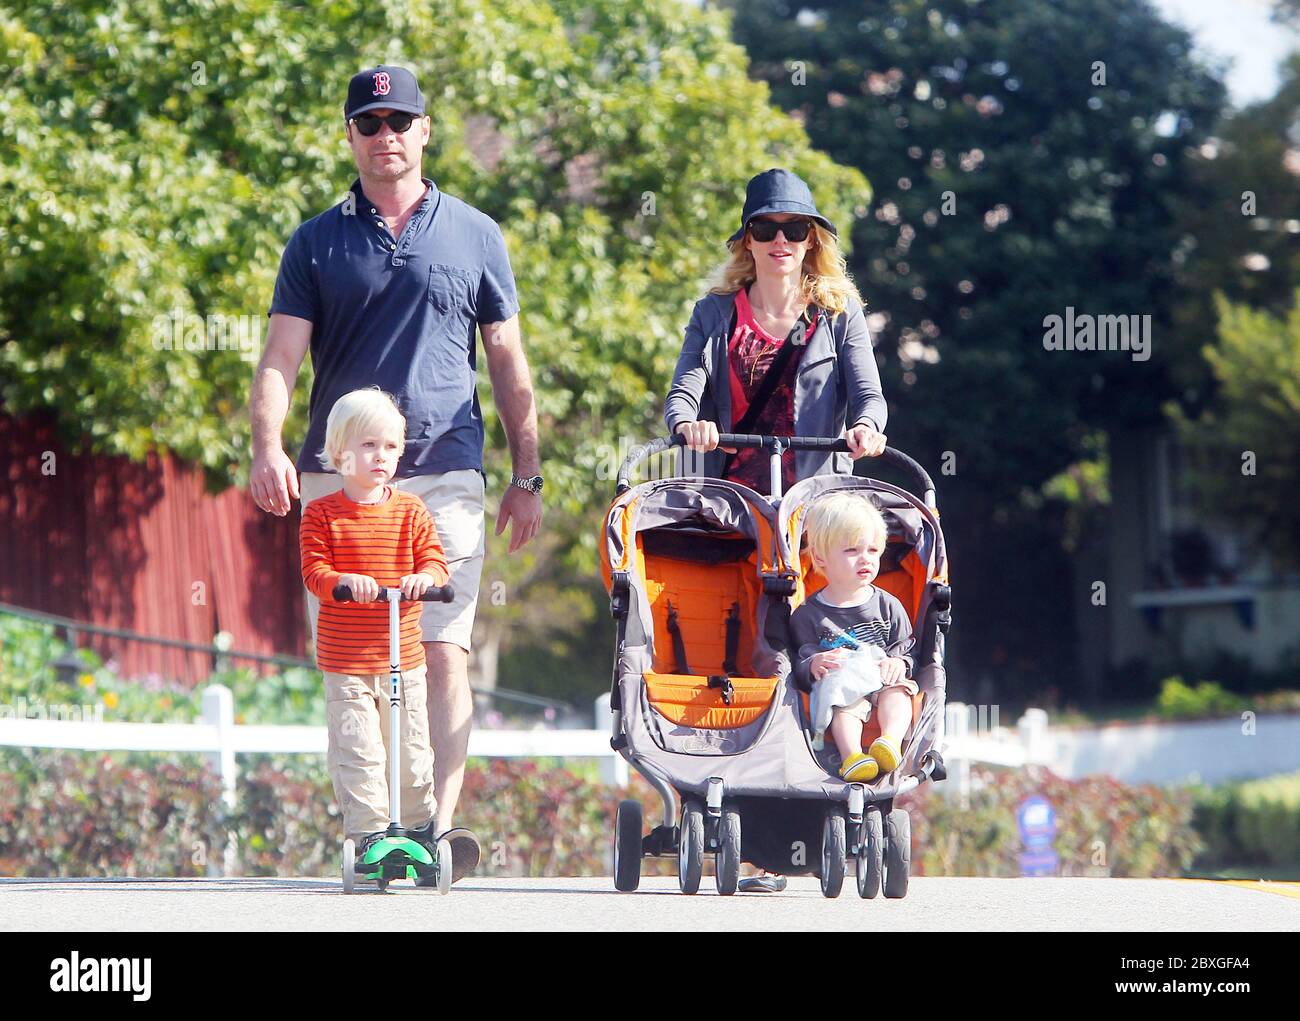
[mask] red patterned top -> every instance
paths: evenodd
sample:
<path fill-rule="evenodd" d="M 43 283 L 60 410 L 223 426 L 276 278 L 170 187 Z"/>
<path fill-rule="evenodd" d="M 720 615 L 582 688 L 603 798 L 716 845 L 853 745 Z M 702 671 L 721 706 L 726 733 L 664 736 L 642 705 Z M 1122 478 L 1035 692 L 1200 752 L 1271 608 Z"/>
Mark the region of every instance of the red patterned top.
<path fill-rule="evenodd" d="M 766 372 L 787 339 L 774 337 L 757 324 L 745 288 L 736 291 L 736 327 L 728 345 L 728 357 L 733 423 L 739 422 L 748 410 L 750 401 L 762 385 Z M 794 435 L 794 385 L 803 351 L 816 326 L 818 314 L 809 308 L 800 321 L 808 324 L 803 340 L 787 363 L 781 380 L 749 432 L 767 435 Z M 761 449 L 746 447 L 730 458 L 730 467 L 724 476 L 729 480 L 741 483 L 764 495 L 770 495 L 770 475 L 769 456 Z M 796 482 L 794 453 L 787 450 L 782 459 L 783 492 Z"/>

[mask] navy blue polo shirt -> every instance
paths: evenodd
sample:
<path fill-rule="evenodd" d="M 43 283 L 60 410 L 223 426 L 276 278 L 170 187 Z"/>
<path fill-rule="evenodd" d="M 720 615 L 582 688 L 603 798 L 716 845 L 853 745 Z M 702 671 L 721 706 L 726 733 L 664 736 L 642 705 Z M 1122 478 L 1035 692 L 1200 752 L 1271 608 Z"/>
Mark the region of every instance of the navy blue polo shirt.
<path fill-rule="evenodd" d="M 356 180 L 349 199 L 297 227 L 283 253 L 269 314 L 281 313 L 312 321 L 310 348 L 314 374 L 307 436 L 296 462 L 300 472 L 330 471 L 321 463 L 328 415 L 335 402 L 349 391 L 374 385 L 393 395 L 406 418 L 406 445 L 396 471 L 397 478 L 469 468 L 482 471 L 484 428 L 475 386 L 477 325 L 507 320 L 519 311 L 514 281 L 502 232 L 490 217 L 425 180 L 427 194 L 396 240 Z"/>

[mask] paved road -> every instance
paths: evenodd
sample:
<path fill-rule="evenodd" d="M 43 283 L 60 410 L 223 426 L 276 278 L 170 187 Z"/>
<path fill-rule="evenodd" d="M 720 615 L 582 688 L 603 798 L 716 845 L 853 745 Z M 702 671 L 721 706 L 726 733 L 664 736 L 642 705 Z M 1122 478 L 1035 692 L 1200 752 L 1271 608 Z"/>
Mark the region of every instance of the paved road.
<path fill-rule="evenodd" d="M 636 894 L 616 894 L 609 878 L 549 879 L 465 879 L 445 898 L 407 882 L 395 884 L 385 896 L 372 889 L 344 898 L 338 881 L 315 879 L 202 879 L 196 880 L 0 879 L 0 930 L 107 931 L 138 930 L 340 930 L 398 928 L 452 930 L 818 930 L 860 927 L 866 917 L 888 915 L 891 931 L 972 930 L 1295 931 L 1300 928 L 1300 884 L 1081 878 L 1017 879 L 915 878 L 905 900 L 860 900 L 849 877 L 838 901 L 824 900 L 815 879 L 794 879 L 784 894 L 717 897 L 707 875 L 699 896 L 682 896 L 672 878 L 645 878 Z"/>

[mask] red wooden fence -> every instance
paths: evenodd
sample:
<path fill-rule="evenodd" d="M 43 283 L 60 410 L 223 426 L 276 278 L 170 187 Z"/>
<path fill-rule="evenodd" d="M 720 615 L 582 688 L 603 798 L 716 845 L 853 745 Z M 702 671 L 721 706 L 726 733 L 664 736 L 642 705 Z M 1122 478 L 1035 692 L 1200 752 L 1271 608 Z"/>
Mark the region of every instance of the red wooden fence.
<path fill-rule="evenodd" d="M 258 511 L 246 492 L 232 487 L 216 495 L 206 492 L 202 470 L 170 455 L 150 455 L 146 463 L 133 463 L 125 458 L 67 453 L 47 415 L 17 420 L 0 412 L 0 471 L 6 483 L 0 491 L 0 601 L 100 625 L 134 630 L 155 636 L 209 644 L 218 631 L 230 632 L 237 651 L 305 656 L 307 628 L 298 552 L 298 509 L 281 519 Z M 87 640 L 104 657 L 117 659 L 124 676 L 139 677 L 152 673 L 196 684 L 211 672 L 210 655 L 96 635 Z M 52 459 L 53 474 L 42 472 Z"/>

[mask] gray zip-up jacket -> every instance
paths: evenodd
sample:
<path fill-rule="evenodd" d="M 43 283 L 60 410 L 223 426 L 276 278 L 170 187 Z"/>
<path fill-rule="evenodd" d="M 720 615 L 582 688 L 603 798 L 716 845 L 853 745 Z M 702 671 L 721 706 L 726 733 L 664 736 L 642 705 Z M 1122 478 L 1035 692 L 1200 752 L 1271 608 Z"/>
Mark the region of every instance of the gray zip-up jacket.
<path fill-rule="evenodd" d="M 822 314 L 799 364 L 794 395 L 794 428 L 798 436 L 840 438 L 848 425 L 867 424 L 883 433 L 888 411 L 862 306 L 851 298 L 846 312 L 833 316 Z M 696 303 L 665 403 L 664 419 L 671 435 L 682 422 L 713 421 L 721 432 L 731 431 L 732 423 L 728 353 L 728 333 L 735 302 L 734 295 L 709 294 Z M 795 454 L 796 476 L 800 479 L 827 473 L 851 474 L 853 461 L 850 454 L 801 451 Z M 719 478 L 725 455 L 719 448 L 702 456 L 686 454 L 686 473 Z"/>

